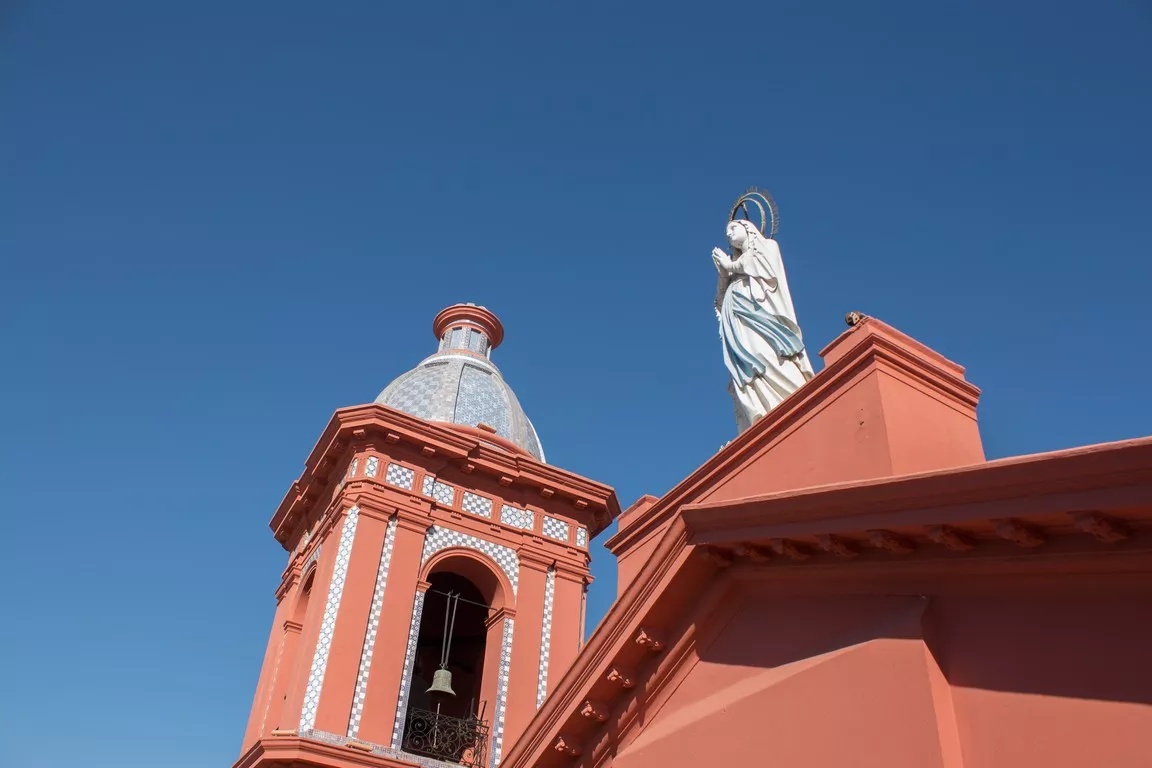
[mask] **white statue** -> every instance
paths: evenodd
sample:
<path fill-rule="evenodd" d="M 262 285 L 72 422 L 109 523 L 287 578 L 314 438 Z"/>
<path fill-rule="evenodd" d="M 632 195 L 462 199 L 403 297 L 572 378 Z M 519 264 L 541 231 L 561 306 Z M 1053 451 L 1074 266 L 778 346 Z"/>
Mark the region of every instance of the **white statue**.
<path fill-rule="evenodd" d="M 712 257 L 720 276 L 715 304 L 725 362 L 731 377 L 729 388 L 734 400 L 738 429 L 741 433 L 794 392 L 814 375 L 805 349 L 789 289 L 779 246 L 771 236 L 776 230 L 776 209 L 770 198 L 760 193 L 748 193 L 737 202 L 727 227 L 727 237 L 732 249 L 730 254 L 718 248 L 713 249 Z M 749 202 L 759 208 L 762 222 L 759 229 L 749 219 L 735 219 L 736 212 L 742 209 L 747 215 Z"/>

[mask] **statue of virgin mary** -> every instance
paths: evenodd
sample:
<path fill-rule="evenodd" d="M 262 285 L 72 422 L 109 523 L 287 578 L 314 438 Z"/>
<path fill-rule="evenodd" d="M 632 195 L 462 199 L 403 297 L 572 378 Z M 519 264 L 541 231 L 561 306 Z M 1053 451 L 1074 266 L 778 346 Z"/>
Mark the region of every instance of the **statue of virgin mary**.
<path fill-rule="evenodd" d="M 737 204 L 727 228 L 727 238 L 731 246 L 731 254 L 715 247 L 712 255 L 719 277 L 715 306 L 718 319 L 724 359 L 731 378 L 729 390 L 734 400 L 738 430 L 742 432 L 780 403 L 814 375 L 804 344 L 789 289 L 779 246 L 773 238 L 764 236 L 768 221 L 765 208 L 758 202 L 764 220 L 760 229 L 749 219 L 735 219 L 735 213 L 749 196 L 745 195 Z M 775 210 L 770 201 L 759 197 L 771 207 L 772 235 L 775 231 Z"/>

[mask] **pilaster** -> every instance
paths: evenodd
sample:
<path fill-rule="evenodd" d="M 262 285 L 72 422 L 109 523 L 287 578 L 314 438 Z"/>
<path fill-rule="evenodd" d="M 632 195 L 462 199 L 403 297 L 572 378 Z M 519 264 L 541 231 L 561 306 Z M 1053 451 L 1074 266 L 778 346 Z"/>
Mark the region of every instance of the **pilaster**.
<path fill-rule="evenodd" d="M 523 730 L 536 712 L 536 698 L 540 669 L 542 636 L 545 611 L 544 602 L 549 561 L 521 550 L 519 554 L 520 567 L 517 605 L 515 651 L 511 659 L 508 700 L 506 710 L 504 736 L 509 745 Z"/>
<path fill-rule="evenodd" d="M 334 513 L 332 522 L 321 525 L 322 534 L 321 547 L 306 614 L 301 623 L 302 627 L 298 641 L 298 647 L 284 695 L 282 711 L 276 728 L 284 730 L 295 730 L 299 728 L 303 705 L 330 595 L 341 535 L 347 520 L 349 510 L 341 509 Z"/>
<path fill-rule="evenodd" d="M 345 576 L 345 581 L 334 628 L 314 728 L 331 733 L 345 733 L 349 724 L 359 663 L 365 640 L 365 633 L 371 609 L 371 600 L 387 529 L 387 517 L 381 512 L 370 508 L 358 499 L 359 518 Z"/>
<path fill-rule="evenodd" d="M 273 679 L 280 660 L 283 638 L 282 626 L 286 610 L 286 600 L 280 599 L 277 603 L 271 629 L 247 727 L 245 733 L 241 752 L 246 751 L 263 733 L 263 728 L 268 709 Z"/>
<path fill-rule="evenodd" d="M 578 655 L 583 639 L 581 635 L 583 595 L 587 574 L 568 568 L 557 568 L 556 573 L 553 599 L 551 645 L 548 672 L 548 689 L 552 691 Z"/>
<path fill-rule="evenodd" d="M 412 617 L 425 535 L 429 524 L 426 517 L 402 508 L 397 514 L 396 528 L 387 584 L 383 594 L 382 613 L 387 619 L 384 623 L 385 630 L 378 633 L 369 671 L 358 735 L 364 741 L 381 744 L 391 744 L 394 721 L 396 713 L 408 639 L 407 628 Z"/>

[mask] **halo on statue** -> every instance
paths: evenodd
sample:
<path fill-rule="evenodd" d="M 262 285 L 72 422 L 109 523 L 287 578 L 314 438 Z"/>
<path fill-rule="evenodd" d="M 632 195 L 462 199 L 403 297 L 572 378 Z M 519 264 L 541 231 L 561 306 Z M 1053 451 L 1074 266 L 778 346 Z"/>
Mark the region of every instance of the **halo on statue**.
<path fill-rule="evenodd" d="M 756 188 L 751 188 L 740 197 L 731 208 L 729 222 L 737 220 L 738 214 L 743 213 L 743 218 L 753 222 L 752 209 L 753 207 L 759 215 L 760 223 L 757 228 L 765 237 L 772 238 L 777 233 L 779 224 L 779 214 L 777 205 L 771 195 Z"/>

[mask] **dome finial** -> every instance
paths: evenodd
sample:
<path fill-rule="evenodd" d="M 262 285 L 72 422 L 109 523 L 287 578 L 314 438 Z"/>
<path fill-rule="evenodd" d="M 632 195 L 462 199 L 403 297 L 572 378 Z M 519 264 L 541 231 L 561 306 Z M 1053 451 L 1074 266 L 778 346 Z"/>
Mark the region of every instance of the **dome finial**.
<path fill-rule="evenodd" d="M 502 342 L 504 335 L 503 325 L 493 313 L 484 307 L 473 304 L 455 304 L 439 312 L 433 322 L 433 330 L 437 339 L 443 338 L 444 333 L 454 325 L 465 324 L 474 326 L 480 330 L 488 337 L 490 348 L 494 349 Z"/>

